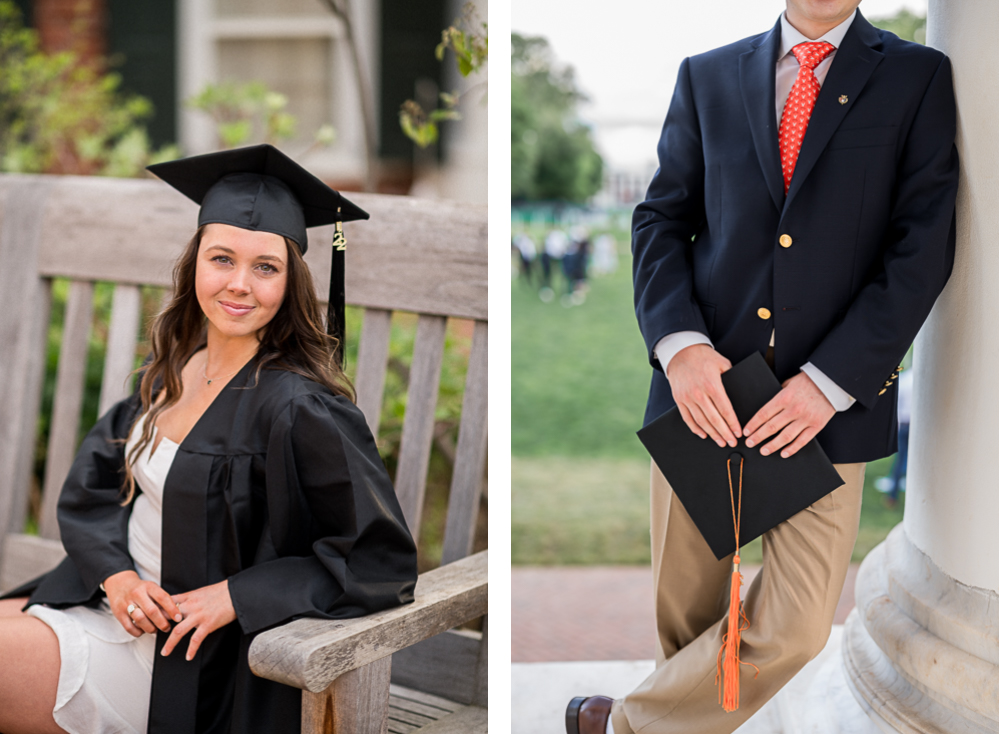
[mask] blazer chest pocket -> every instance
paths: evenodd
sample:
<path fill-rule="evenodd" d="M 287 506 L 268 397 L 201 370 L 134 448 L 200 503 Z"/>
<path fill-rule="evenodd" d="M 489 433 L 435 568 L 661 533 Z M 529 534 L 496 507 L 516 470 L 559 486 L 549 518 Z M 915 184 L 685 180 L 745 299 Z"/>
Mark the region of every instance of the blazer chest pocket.
<path fill-rule="evenodd" d="M 879 126 L 862 128 L 841 129 L 832 136 L 828 145 L 828 149 L 836 149 L 874 147 L 891 145 L 895 143 L 898 129 L 896 126 Z"/>

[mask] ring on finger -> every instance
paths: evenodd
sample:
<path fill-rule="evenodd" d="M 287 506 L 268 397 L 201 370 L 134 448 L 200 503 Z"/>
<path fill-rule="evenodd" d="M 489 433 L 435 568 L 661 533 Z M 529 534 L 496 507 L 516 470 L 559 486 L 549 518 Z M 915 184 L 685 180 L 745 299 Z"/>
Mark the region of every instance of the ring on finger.
<path fill-rule="evenodd" d="M 134 620 L 133 616 L 133 612 L 138 608 L 138 605 L 132 603 L 128 605 L 126 610 L 129 617 Z"/>

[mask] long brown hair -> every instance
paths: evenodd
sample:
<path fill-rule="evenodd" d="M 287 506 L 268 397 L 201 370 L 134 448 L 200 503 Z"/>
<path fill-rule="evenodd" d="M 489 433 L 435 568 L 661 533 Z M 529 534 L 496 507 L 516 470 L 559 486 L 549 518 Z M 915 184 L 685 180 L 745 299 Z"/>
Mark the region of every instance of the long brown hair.
<path fill-rule="evenodd" d="M 123 506 L 135 497 L 135 481 L 131 466 L 151 442 L 157 417 L 180 400 L 183 390 L 181 370 L 192 355 L 206 344 L 206 319 L 197 299 L 195 281 L 199 247 L 205 226 L 198 229 L 175 264 L 173 271 L 173 298 L 150 326 L 151 358 L 147 366 L 139 371 L 142 409 L 129 431 L 134 430 L 142 415 L 146 415 L 141 436 L 126 457 Z M 286 290 L 282 304 L 275 316 L 258 333 L 259 340 L 253 386 L 264 368 L 290 371 L 322 384 L 334 394 L 355 400 L 354 387 L 333 356 L 339 342 L 325 332 L 312 275 L 296 243 L 284 237 L 288 256 Z"/>

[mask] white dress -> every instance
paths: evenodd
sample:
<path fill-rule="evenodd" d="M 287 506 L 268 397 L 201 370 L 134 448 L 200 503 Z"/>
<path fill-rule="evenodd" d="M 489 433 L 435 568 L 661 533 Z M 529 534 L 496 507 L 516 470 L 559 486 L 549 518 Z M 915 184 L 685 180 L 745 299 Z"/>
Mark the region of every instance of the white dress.
<path fill-rule="evenodd" d="M 135 638 L 125 631 L 111 612 L 107 600 L 96 609 L 81 606 L 59 610 L 36 604 L 26 612 L 48 624 L 58 637 L 61 665 L 53 718 L 68 734 L 130 734 L 146 732 L 156 637 L 147 633 Z M 162 499 L 164 483 L 179 446 L 166 437 L 160 439 L 155 451 L 156 433 L 154 428 L 154 439 L 133 464 L 132 471 L 141 492 L 135 500 L 128 528 L 128 546 L 139 577 L 159 584 L 161 563 Z M 144 415 L 126 443 L 126 456 L 141 437 Z"/>

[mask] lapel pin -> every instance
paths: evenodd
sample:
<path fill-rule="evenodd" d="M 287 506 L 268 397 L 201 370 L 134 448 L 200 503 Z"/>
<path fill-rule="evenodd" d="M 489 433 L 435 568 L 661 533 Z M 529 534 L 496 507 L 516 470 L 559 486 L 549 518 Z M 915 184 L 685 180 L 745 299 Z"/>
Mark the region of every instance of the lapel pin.
<path fill-rule="evenodd" d="M 849 100 L 847 95 L 841 95 L 838 100 L 841 105 L 846 105 Z"/>

